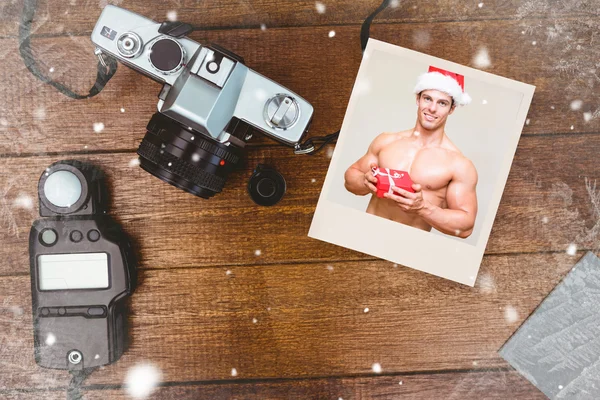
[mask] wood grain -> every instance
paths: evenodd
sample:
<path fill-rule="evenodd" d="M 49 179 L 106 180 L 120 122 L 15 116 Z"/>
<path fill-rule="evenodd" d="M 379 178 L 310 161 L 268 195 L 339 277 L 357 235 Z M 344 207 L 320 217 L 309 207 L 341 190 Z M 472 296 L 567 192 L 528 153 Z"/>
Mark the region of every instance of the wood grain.
<path fill-rule="evenodd" d="M 206 382 L 176 386 L 160 386 L 146 399 L 150 400 L 223 399 L 253 400 L 306 399 L 351 399 L 355 400 L 381 398 L 428 400 L 435 398 L 453 400 L 485 399 L 490 400 L 502 400 L 510 398 L 526 400 L 545 399 L 544 395 L 522 377 L 513 371 L 499 371 L 461 373 L 423 374 L 370 377 L 317 379 L 305 380 L 254 382 L 234 382 L 220 383 Z M 64 400 L 64 391 L 42 389 L 31 393 L 15 391 L 0 392 L 8 400 L 33 400 L 42 397 L 47 400 Z M 131 399 L 126 389 L 94 387 L 84 387 L 82 392 L 87 400 L 116 399 Z"/>
<path fill-rule="evenodd" d="M 313 0 L 255 0 L 251 1 L 221 0 L 206 0 L 199 3 L 193 0 L 175 0 L 156 2 L 150 7 L 142 0 L 119 1 L 118 5 L 157 21 L 165 21 L 174 10 L 177 19 L 208 29 L 234 29 L 242 27 L 258 28 L 263 23 L 269 28 L 282 27 L 359 24 L 381 4 L 381 0 L 329 0 L 322 2 L 326 9 L 320 14 Z M 502 1 L 486 1 L 483 6 L 459 0 L 449 0 L 442 3 L 408 1 L 395 2 L 380 14 L 374 23 L 431 23 L 447 21 L 469 21 L 511 19 L 554 19 L 564 17 L 596 17 L 600 14 L 591 1 L 565 1 L 557 3 L 546 0 L 527 3 L 518 0 Z M 105 0 L 85 3 L 72 1 L 58 2 L 39 0 L 33 30 L 37 35 L 90 34 L 103 8 L 109 1 Z M 0 36 L 17 35 L 23 0 L 13 1 L 0 5 Z"/>
<path fill-rule="evenodd" d="M 293 262 L 373 259 L 366 255 L 309 238 L 307 234 L 330 160 L 326 152 L 312 157 L 295 155 L 287 148 L 273 146 L 249 150 L 245 169 L 230 175 L 224 191 L 208 201 L 197 198 L 159 180 L 131 163 L 137 159 L 135 153 L 78 155 L 72 158 L 93 162 L 101 166 L 108 176 L 108 184 L 113 197 L 111 211 L 137 244 L 140 256 L 140 268 L 169 268 L 202 266 L 276 264 Z M 600 135 L 569 135 L 553 137 L 526 137 L 521 140 L 487 247 L 487 254 L 554 251 L 563 253 L 572 243 L 583 249 L 595 249 L 598 243 L 600 212 L 594 208 L 600 194 L 591 187 L 600 177 L 595 148 L 600 148 Z M 0 159 L 1 204 L 2 216 L 0 220 L 0 275 L 28 273 L 28 232 L 34 219 L 38 218 L 37 201 L 37 183 L 40 175 L 48 165 L 65 157 L 25 157 Z M 254 204 L 246 192 L 247 181 L 258 163 L 274 165 L 286 177 L 288 189 L 282 201 L 274 207 L 261 207 Z"/>
<path fill-rule="evenodd" d="M 534 29 L 529 26 L 530 20 L 438 23 L 433 30 L 429 24 L 382 24 L 372 27 L 372 37 L 466 65 L 474 66 L 474 58 L 483 47 L 487 49 L 491 62 L 489 72 L 538 86 L 529 114 L 530 124 L 524 127 L 524 134 L 551 133 L 600 132 L 595 90 L 600 83 L 595 71 L 595 61 L 600 58 L 600 46 L 593 46 L 593 35 L 598 25 L 598 20 L 563 19 L 558 21 L 542 20 L 536 22 Z M 88 100 L 71 100 L 35 78 L 25 67 L 17 52 L 17 39 L 0 39 L 0 80 L 6 83 L 0 86 L 0 95 L 11 100 L 0 104 L 0 154 L 23 154 L 53 152 L 134 149 L 144 135 L 147 122 L 155 109 L 160 85 L 121 65 L 115 76 L 100 95 Z M 341 125 L 361 59 L 358 26 L 326 26 L 309 28 L 220 30 L 195 32 L 191 37 L 203 43 L 216 42 L 243 56 L 248 66 L 303 96 L 316 108 L 310 135 L 317 136 L 336 131 Z M 96 63 L 91 42 L 87 37 L 53 37 L 33 39 L 32 46 L 43 71 L 81 93 L 87 92 L 95 80 Z M 283 68 L 277 53 L 283 43 L 286 47 L 285 63 L 288 67 Z M 562 34 L 549 40 L 544 32 L 551 31 L 560 27 Z M 261 144 L 273 142 L 258 135 L 251 142 Z M 102 133 L 93 132 L 94 123 L 104 123 Z M 570 103 L 581 99 L 581 108 L 573 111 Z M 329 39 L 327 33 L 335 29 L 336 37 Z M 589 112 L 590 120 L 584 121 L 584 112 Z"/>
<path fill-rule="evenodd" d="M 152 363 L 160 369 L 165 382 L 271 378 L 300 378 L 371 374 L 373 363 L 380 363 L 384 374 L 508 367 L 496 352 L 582 254 L 570 256 L 563 254 L 486 256 L 475 289 L 381 261 L 348 262 L 331 264 L 306 264 L 158 270 L 140 271 L 141 282 L 131 301 L 131 347 L 116 364 L 95 372 L 88 380 L 88 384 L 120 384 L 132 366 L 142 363 Z M 33 361 L 29 276 L 0 277 L 1 330 L 3 334 L 0 352 L 3 373 L 1 389 L 53 387 L 62 386 L 67 378 L 66 372 L 38 368 Z M 230 375 L 233 367 L 239 373 L 235 379 Z"/>

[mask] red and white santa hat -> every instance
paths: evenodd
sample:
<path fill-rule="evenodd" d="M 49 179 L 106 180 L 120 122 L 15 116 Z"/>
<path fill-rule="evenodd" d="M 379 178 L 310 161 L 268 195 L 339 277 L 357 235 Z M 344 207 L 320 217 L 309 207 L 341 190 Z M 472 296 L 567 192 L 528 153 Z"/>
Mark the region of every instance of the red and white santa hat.
<path fill-rule="evenodd" d="M 464 92 L 464 76 L 459 74 L 455 73 L 431 66 L 430 65 L 428 72 L 419 76 L 417 83 L 414 89 L 414 93 L 417 94 L 425 90 L 437 90 L 446 93 L 452 97 L 456 104 L 463 106 L 468 104 L 471 102 L 471 98 L 468 94 Z"/>

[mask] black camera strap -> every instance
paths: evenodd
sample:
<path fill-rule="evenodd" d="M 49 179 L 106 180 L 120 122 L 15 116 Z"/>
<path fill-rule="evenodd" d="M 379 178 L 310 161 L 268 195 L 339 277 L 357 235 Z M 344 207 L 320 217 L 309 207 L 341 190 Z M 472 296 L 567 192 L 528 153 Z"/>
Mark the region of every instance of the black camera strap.
<path fill-rule="evenodd" d="M 82 384 L 84 380 L 88 378 L 91 373 L 95 371 L 99 367 L 94 367 L 90 368 L 85 368 L 81 370 L 70 370 L 71 380 L 67 389 L 67 400 L 83 400 L 84 398 L 80 390 Z"/>
<path fill-rule="evenodd" d="M 340 130 L 325 136 L 313 137 L 308 139 L 303 143 L 297 145 L 294 151 L 297 154 L 302 154 L 313 155 L 322 149 L 326 144 L 337 141 L 340 131 Z M 370 34 L 370 26 L 375 17 L 388 6 L 391 0 L 383 0 L 379 7 L 365 19 L 361 27 L 360 39 L 361 41 L 361 49 L 364 54 Z M 315 142 L 320 142 L 320 146 L 315 148 Z"/>
<path fill-rule="evenodd" d="M 102 61 L 98 61 L 96 82 L 87 95 L 82 95 L 74 92 L 64 85 L 51 79 L 41 72 L 31 49 L 31 28 L 37 5 L 37 0 L 25 0 L 23 10 L 21 21 L 19 28 L 19 48 L 20 54 L 28 70 L 41 81 L 54 87 L 61 93 L 74 99 L 84 99 L 92 97 L 98 94 L 112 77 L 117 69 L 117 60 L 111 57 L 105 57 Z"/>

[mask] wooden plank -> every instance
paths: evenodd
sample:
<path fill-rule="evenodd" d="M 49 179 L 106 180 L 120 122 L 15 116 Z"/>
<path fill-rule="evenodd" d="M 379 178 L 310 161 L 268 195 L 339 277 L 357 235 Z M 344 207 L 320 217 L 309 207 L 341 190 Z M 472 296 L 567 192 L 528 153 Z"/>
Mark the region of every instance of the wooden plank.
<path fill-rule="evenodd" d="M 275 264 L 293 262 L 348 260 L 372 258 L 363 254 L 308 238 L 307 234 L 330 160 L 327 152 L 312 157 L 295 155 L 287 148 L 274 146 L 270 148 L 250 149 L 245 169 L 230 175 L 224 191 L 209 200 L 197 198 L 159 180 L 131 163 L 137 159 L 134 153 L 81 155 L 72 158 L 91 161 L 101 166 L 106 173 L 113 198 L 111 212 L 136 242 L 140 256 L 140 268 L 169 268 L 202 266 Z M 594 208 L 600 195 L 590 187 L 600 176 L 595 149 L 600 148 L 600 135 L 576 135 L 568 136 L 522 138 L 487 247 L 487 254 L 552 251 L 564 252 L 573 244 L 585 250 L 597 247 L 600 212 Z M 1 217 L 0 222 L 0 275 L 28 273 L 28 233 L 33 220 L 38 218 L 37 201 L 37 182 L 44 169 L 53 162 L 70 156 L 0 158 Z M 287 193 L 279 204 L 273 207 L 262 207 L 254 204 L 245 190 L 253 169 L 260 163 L 274 165 L 287 179 Z"/>
<path fill-rule="evenodd" d="M 372 374 L 373 363 L 379 363 L 384 374 L 414 372 L 449 371 L 508 367 L 496 352 L 535 307 L 572 267 L 577 257 L 560 254 L 486 256 L 475 289 L 381 261 L 336 263 L 330 268 L 324 263 L 243 267 L 219 268 L 200 268 L 140 271 L 141 283 L 131 300 L 131 347 L 116 364 L 95 372 L 86 384 L 121 384 L 129 369 L 141 363 L 151 363 L 161 370 L 163 382 L 179 382 L 234 379 L 230 373 L 235 367 L 237 379 L 326 377 L 343 375 Z M 29 276 L 0 277 L 0 331 L 4 332 L 0 354 L 2 389 L 53 387 L 62 386 L 67 379 L 67 373 L 38 368 L 33 360 Z"/>
<path fill-rule="evenodd" d="M 205 28 L 222 29 L 245 27 L 257 28 L 264 24 L 268 27 L 313 26 L 351 24 L 359 24 L 381 4 L 381 0 L 363 0 L 359 2 L 348 0 L 328 0 L 320 3 L 326 8 L 321 14 L 314 0 L 256 0 L 250 1 L 222 0 L 206 0 L 199 4 L 193 0 L 176 0 L 155 2 L 150 6 L 142 0 L 128 0 L 118 4 L 123 7 L 157 21 L 163 21 L 171 17 Z M 565 1 L 557 4 L 544 1 L 529 3 L 520 0 L 500 1 L 487 1 L 480 7 L 475 3 L 465 3 L 460 0 L 451 0 L 438 4 L 413 1 L 396 1 L 377 17 L 376 23 L 430 23 L 444 21 L 472 21 L 506 19 L 527 19 L 571 17 L 598 17 L 598 10 L 583 2 L 575 1 Z M 32 28 L 37 35 L 86 34 L 90 33 L 107 1 L 89 3 L 55 2 L 40 0 Z M 23 0 L 0 4 L 0 36 L 17 35 Z"/>
<path fill-rule="evenodd" d="M 496 399 L 501 400 L 512 398 L 525 400 L 546 398 L 541 392 L 514 371 L 491 371 L 487 372 L 467 372 L 369 377 L 316 379 L 304 380 L 259 382 L 245 382 L 217 383 L 205 382 L 180 386 L 158 386 L 147 399 L 236 399 L 240 400 L 249 399 L 276 400 L 283 399 L 362 399 L 384 398 L 422 400 L 429 400 L 433 398 L 446 399 Z M 42 397 L 47 400 L 64 400 L 64 392 L 56 390 L 41 390 L 30 393 L 15 391 L 4 392 L 6 400 L 36 400 Z M 81 391 L 87 400 L 120 399 L 131 399 L 126 389 L 116 389 L 88 388 L 84 387 Z"/>
<path fill-rule="evenodd" d="M 440 23 L 433 30 L 429 24 L 379 25 L 372 28 L 372 37 L 421 51 L 462 64 L 474 66 L 474 57 L 483 47 L 487 48 L 491 61 L 490 72 L 536 85 L 537 89 L 529 115 L 530 124 L 523 129 L 525 134 L 568 132 L 600 132 L 597 106 L 598 92 L 592 89 L 598 85 L 595 63 L 600 57 L 600 47 L 591 45 L 595 29 L 590 21 L 566 20 L 540 21 L 531 30 L 527 21 L 503 21 Z M 7 101 L 0 104 L 0 154 L 10 154 L 127 149 L 135 149 L 144 134 L 147 122 L 155 109 L 160 85 L 122 65 L 102 93 L 90 100 L 77 101 L 67 98 L 29 73 L 19 56 L 15 39 L 0 40 L 0 92 Z M 336 131 L 342 122 L 361 58 L 358 26 L 328 26 L 308 28 L 269 29 L 264 32 L 259 29 L 220 30 L 195 32 L 191 37 L 203 43 L 216 42 L 245 57 L 248 66 L 296 92 L 313 104 L 315 111 L 310 135 L 317 136 Z M 36 57 L 52 77 L 81 92 L 87 92 L 94 82 L 97 62 L 93 55 L 93 46 L 87 37 L 36 38 L 32 43 Z M 564 34 L 549 40 L 544 32 L 555 29 L 556 23 Z M 276 55 L 284 42 L 287 50 L 284 67 Z M 273 142 L 258 135 L 250 142 L 262 144 Z M 581 108 L 573 111 L 570 104 L 575 100 L 581 100 Z M 97 134 L 94 130 L 94 123 L 104 123 L 104 129 Z M 428 45 L 418 46 L 423 35 L 429 37 Z M 335 38 L 327 37 L 330 30 L 336 30 Z M 589 121 L 584 121 L 584 112 L 588 113 Z"/>

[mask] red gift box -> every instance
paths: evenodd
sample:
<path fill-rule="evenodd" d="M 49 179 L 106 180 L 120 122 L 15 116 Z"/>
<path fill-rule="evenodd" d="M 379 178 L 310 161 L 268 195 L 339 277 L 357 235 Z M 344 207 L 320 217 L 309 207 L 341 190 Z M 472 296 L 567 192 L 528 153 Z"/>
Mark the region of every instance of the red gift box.
<path fill-rule="evenodd" d="M 394 193 L 392 189 L 395 186 L 410 192 L 415 193 L 412 188 L 413 182 L 409 176 L 408 172 L 386 168 L 373 168 L 373 174 L 377 181 L 377 197 L 383 198 L 385 192 Z"/>

